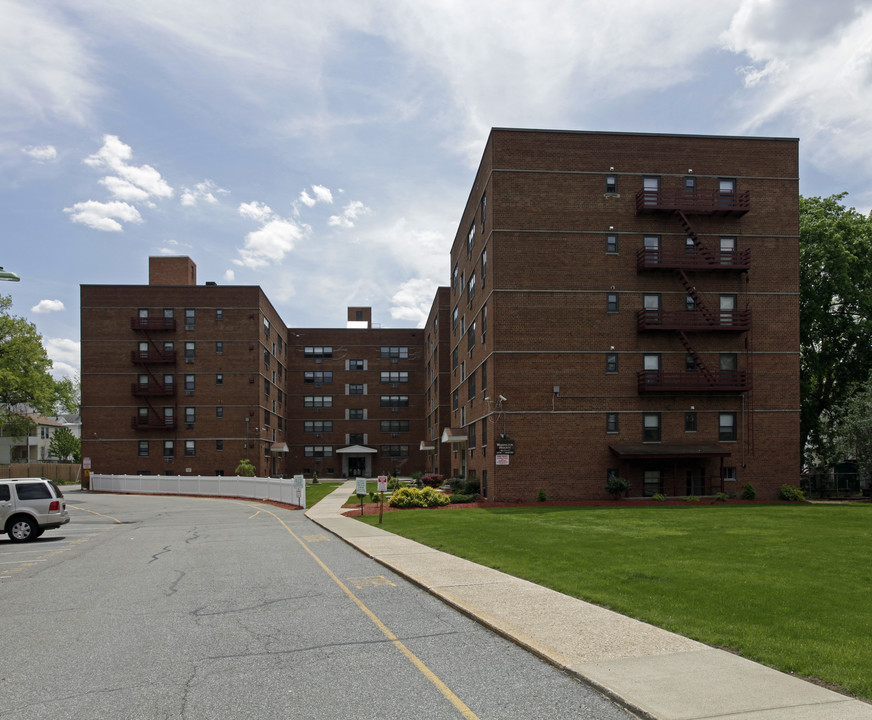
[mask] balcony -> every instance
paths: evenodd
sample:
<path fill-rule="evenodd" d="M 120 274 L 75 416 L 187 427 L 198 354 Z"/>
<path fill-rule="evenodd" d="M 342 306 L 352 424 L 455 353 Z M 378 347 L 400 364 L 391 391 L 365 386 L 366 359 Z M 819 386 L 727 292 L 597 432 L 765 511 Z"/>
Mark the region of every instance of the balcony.
<path fill-rule="evenodd" d="M 657 269 L 720 272 L 737 271 L 742 272 L 750 270 L 751 249 L 731 251 L 721 251 L 710 253 L 708 257 L 697 250 L 691 251 L 686 249 L 673 251 L 654 248 L 643 248 L 637 252 L 637 271 Z"/>
<path fill-rule="evenodd" d="M 140 397 L 174 396 L 176 393 L 175 383 L 168 384 L 136 383 L 132 383 L 131 388 L 132 395 Z"/>
<path fill-rule="evenodd" d="M 177 426 L 175 418 L 161 418 L 149 415 L 148 417 L 144 417 L 134 416 L 131 420 L 131 427 L 135 430 L 160 430 L 173 429 Z"/>
<path fill-rule="evenodd" d="M 131 356 L 132 362 L 138 364 L 153 364 L 162 363 L 167 364 L 176 362 L 176 351 L 166 351 L 148 350 L 146 351 L 132 351 Z"/>
<path fill-rule="evenodd" d="M 638 332 L 649 331 L 721 332 L 745 332 L 751 330 L 751 309 L 746 310 L 718 311 L 706 314 L 698 310 L 666 312 L 658 310 L 640 310 L 637 314 L 637 328 Z"/>
<path fill-rule="evenodd" d="M 688 215 L 719 215 L 742 216 L 750 210 L 750 191 L 739 192 L 699 191 L 689 193 L 682 187 L 672 189 L 640 190 L 636 196 L 636 214 L 669 213 L 680 211 Z"/>
<path fill-rule="evenodd" d="M 176 323 L 175 318 L 166 318 L 162 317 L 156 318 L 147 318 L 133 317 L 131 320 L 131 327 L 133 330 L 148 331 L 172 331 L 176 329 Z"/>
<path fill-rule="evenodd" d="M 750 374 L 745 371 L 697 372 L 682 372 L 640 371 L 637 375 L 639 393 L 663 392 L 676 393 L 690 392 L 694 393 L 707 392 L 743 392 L 751 389 L 751 381 Z"/>

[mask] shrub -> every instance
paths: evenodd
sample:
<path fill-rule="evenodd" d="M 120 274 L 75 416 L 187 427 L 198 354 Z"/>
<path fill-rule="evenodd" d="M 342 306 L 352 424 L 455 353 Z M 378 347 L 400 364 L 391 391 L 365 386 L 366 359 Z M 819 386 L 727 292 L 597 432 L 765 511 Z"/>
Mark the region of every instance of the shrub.
<path fill-rule="evenodd" d="M 389 490 L 395 490 L 400 487 L 400 483 L 399 478 L 395 476 L 391 476 L 388 480 L 387 486 Z"/>
<path fill-rule="evenodd" d="M 246 477 L 254 477 L 256 473 L 256 470 L 253 464 L 247 459 L 241 459 L 235 471 L 237 476 Z"/>
<path fill-rule="evenodd" d="M 652 496 L 652 500 L 660 502 L 664 502 L 666 500 L 666 496 L 661 493 L 657 493 Z"/>
<path fill-rule="evenodd" d="M 547 498 L 546 493 L 544 489 L 540 489 L 537 496 L 537 500 L 540 502 L 545 502 Z"/>
<path fill-rule="evenodd" d="M 687 502 L 699 502 L 700 500 L 701 499 L 697 496 L 693 495 L 689 495 L 683 499 Z"/>
<path fill-rule="evenodd" d="M 423 490 L 410 487 L 403 487 L 394 492 L 389 501 L 389 506 L 400 508 L 423 507 L 432 507 L 436 506 L 447 505 L 450 501 L 449 497 L 443 494 L 438 492 L 432 487 L 425 487 Z"/>
<path fill-rule="evenodd" d="M 428 473 L 420 478 L 421 482 L 426 486 L 432 488 L 436 488 L 441 486 L 444 482 L 444 475 Z"/>
<path fill-rule="evenodd" d="M 380 493 L 376 491 L 374 491 L 370 493 L 370 498 L 372 502 L 379 502 L 380 498 Z"/>
<path fill-rule="evenodd" d="M 461 482 L 458 489 L 461 494 L 473 494 L 478 495 L 480 488 L 479 481 L 476 479 L 466 479 Z"/>
<path fill-rule="evenodd" d="M 624 478 L 612 475 L 608 477 L 606 484 L 606 490 L 613 499 L 618 500 L 629 488 L 629 482 Z"/>
<path fill-rule="evenodd" d="M 741 498 L 745 500 L 752 500 L 756 498 L 756 491 L 754 487 L 751 483 L 746 483 L 743 488 L 741 495 Z"/>
<path fill-rule="evenodd" d="M 715 500 L 719 502 L 726 502 L 727 498 L 728 498 L 727 494 L 723 492 L 718 492 L 715 497 Z"/>
<path fill-rule="evenodd" d="M 804 501 L 805 497 L 803 491 L 799 488 L 793 485 L 788 484 L 780 485 L 779 496 L 782 500 L 791 501 Z"/>
<path fill-rule="evenodd" d="M 415 471 L 411 473 L 411 477 L 416 483 L 417 484 L 421 477 L 422 477 L 423 473 L 419 471 Z"/>
<path fill-rule="evenodd" d="M 450 502 L 453 504 L 459 504 L 475 502 L 477 499 L 477 494 L 469 494 L 455 493 L 450 496 Z"/>

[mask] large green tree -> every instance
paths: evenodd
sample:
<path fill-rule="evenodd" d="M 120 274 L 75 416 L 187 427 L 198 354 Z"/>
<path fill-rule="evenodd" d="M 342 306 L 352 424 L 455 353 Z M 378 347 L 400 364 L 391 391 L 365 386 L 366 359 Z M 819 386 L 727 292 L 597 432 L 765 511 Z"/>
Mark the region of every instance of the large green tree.
<path fill-rule="evenodd" d="M 33 323 L 11 313 L 12 302 L 9 296 L 0 296 L 0 423 L 9 428 L 22 421 L 15 412 L 17 406 L 26 405 L 43 414 L 51 414 L 59 410 L 75 411 L 77 402 L 75 381 L 56 381 L 50 374 L 52 363 L 45 350 L 41 337 Z"/>
<path fill-rule="evenodd" d="M 843 204 L 845 193 L 826 198 L 814 197 L 800 199 L 800 323 L 801 345 L 801 445 L 806 465 L 828 464 L 837 458 L 838 446 L 835 430 L 847 410 L 847 403 L 869 377 L 872 370 L 872 219 Z"/>
<path fill-rule="evenodd" d="M 69 458 L 75 459 L 79 455 L 81 446 L 80 439 L 76 437 L 68 428 L 63 427 L 53 431 L 49 444 L 49 452 L 60 460 L 65 460 Z"/>

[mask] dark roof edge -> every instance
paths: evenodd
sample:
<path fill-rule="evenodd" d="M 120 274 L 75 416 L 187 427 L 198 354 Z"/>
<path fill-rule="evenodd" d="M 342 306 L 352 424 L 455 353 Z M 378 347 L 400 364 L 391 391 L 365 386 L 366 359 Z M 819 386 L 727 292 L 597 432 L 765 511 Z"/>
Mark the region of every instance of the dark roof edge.
<path fill-rule="evenodd" d="M 795 137 L 768 136 L 725 135 L 707 134 L 677 133 L 637 132 L 582 130 L 560 130 L 529 128 L 516 128 L 492 127 L 491 132 L 518 132 L 562 134 L 608 135 L 619 136 L 667 137 L 686 138 L 719 139 L 769 141 L 773 140 L 799 142 L 801 138 Z"/>

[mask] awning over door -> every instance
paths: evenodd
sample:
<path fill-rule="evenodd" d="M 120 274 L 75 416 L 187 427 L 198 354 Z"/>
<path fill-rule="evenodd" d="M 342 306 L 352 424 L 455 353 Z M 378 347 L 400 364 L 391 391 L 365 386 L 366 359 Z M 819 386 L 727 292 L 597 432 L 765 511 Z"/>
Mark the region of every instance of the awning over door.
<path fill-rule="evenodd" d="M 461 443 L 466 442 L 468 438 L 466 432 L 462 429 L 446 427 L 443 431 L 441 441 L 444 443 Z"/>
<path fill-rule="evenodd" d="M 610 450 L 618 457 L 624 460 L 640 460 L 714 458 L 730 457 L 731 451 L 715 443 L 700 443 L 696 444 L 678 443 L 640 443 L 635 444 L 610 445 Z"/>
<path fill-rule="evenodd" d="M 342 448 L 336 450 L 337 454 L 347 454 L 351 455 L 370 454 L 377 454 L 377 449 L 359 445 L 353 445 Z"/>

